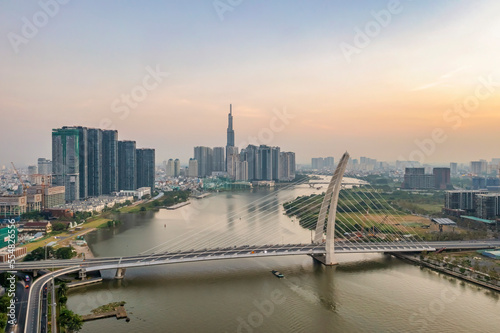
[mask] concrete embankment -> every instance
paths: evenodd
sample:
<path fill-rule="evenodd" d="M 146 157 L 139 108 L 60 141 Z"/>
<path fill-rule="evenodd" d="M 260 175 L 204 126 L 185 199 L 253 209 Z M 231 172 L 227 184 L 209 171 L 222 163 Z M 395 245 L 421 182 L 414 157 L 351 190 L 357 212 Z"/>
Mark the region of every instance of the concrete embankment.
<path fill-rule="evenodd" d="M 500 288 L 498 285 L 494 285 L 486 282 L 475 279 L 442 267 L 422 260 L 418 258 L 412 256 L 399 253 L 391 253 L 393 252 L 387 253 L 395 257 L 412 263 L 432 269 L 439 272 L 444 273 L 462 280 L 476 284 L 494 291 L 500 292 Z"/>

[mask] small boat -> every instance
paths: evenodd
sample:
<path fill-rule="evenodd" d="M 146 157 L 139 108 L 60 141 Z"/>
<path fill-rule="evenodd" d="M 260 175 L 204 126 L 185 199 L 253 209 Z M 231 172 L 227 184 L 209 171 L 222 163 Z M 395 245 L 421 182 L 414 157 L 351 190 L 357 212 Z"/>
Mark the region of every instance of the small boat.
<path fill-rule="evenodd" d="M 283 278 L 284 276 L 283 274 L 278 271 L 274 270 L 270 271 L 277 277 L 279 278 Z"/>

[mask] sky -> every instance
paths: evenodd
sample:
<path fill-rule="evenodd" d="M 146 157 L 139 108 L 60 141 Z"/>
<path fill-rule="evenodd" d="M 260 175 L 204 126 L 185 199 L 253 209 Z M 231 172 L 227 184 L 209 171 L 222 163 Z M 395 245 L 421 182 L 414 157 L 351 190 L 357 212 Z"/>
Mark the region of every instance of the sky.
<path fill-rule="evenodd" d="M 193 146 L 225 146 L 229 103 L 233 105 L 235 141 L 240 148 L 249 143 L 280 146 L 283 151 L 295 151 L 298 163 L 309 164 L 312 157 L 340 156 L 347 150 L 353 157 L 366 156 L 382 161 L 415 160 L 425 163 L 465 162 L 499 157 L 500 83 L 500 1 L 439 1 L 213 0 L 119 1 L 40 0 L 34 1 L 0 0 L 0 165 L 15 163 L 20 165 L 35 164 L 38 157 L 51 158 L 51 132 L 53 128 L 75 125 L 118 130 L 120 140 L 135 140 L 138 147 L 156 148 L 156 162 L 178 157 L 184 165 L 193 154 Z"/>

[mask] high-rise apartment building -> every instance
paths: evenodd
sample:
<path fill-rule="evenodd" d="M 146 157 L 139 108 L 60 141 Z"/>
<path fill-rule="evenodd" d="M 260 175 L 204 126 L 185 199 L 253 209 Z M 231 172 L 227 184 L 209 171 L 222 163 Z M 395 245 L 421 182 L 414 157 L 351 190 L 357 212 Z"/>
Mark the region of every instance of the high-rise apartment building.
<path fill-rule="evenodd" d="M 175 159 L 174 162 L 174 177 L 179 177 L 180 175 L 180 161 L 179 159 Z"/>
<path fill-rule="evenodd" d="M 198 177 L 206 177 L 211 175 L 213 166 L 213 151 L 210 147 L 198 146 L 194 148 L 194 157 L 198 162 Z"/>
<path fill-rule="evenodd" d="M 198 161 L 195 159 L 191 158 L 189 161 L 188 172 L 188 176 L 194 178 L 198 177 Z"/>
<path fill-rule="evenodd" d="M 48 160 L 44 158 L 38 158 L 38 173 L 44 175 L 48 175 L 52 174 L 52 161 Z"/>
<path fill-rule="evenodd" d="M 118 190 L 137 190 L 136 163 L 136 141 L 118 141 Z"/>
<path fill-rule="evenodd" d="M 147 187 L 151 188 L 151 194 L 153 193 L 155 186 L 155 149 L 144 148 L 142 149 L 136 149 L 136 165 L 137 181 L 136 188 Z"/>
<path fill-rule="evenodd" d="M 216 171 L 221 172 L 226 171 L 224 147 L 217 147 L 213 148 L 213 163 L 214 163 L 213 167 L 213 171 Z"/>
<path fill-rule="evenodd" d="M 88 160 L 87 165 L 88 170 L 87 187 L 87 191 L 88 196 L 99 196 L 103 193 L 102 189 L 103 175 L 103 134 L 101 129 L 89 128 L 87 131 L 87 140 L 88 138 L 87 149 Z"/>
<path fill-rule="evenodd" d="M 79 150 L 81 146 L 80 143 L 80 134 L 78 128 L 72 128 L 64 127 L 60 129 L 53 129 L 52 134 L 52 172 L 53 178 L 52 182 L 54 186 L 65 186 L 65 201 L 71 201 L 80 199 L 80 160 L 82 155 Z"/>
<path fill-rule="evenodd" d="M 103 130 L 102 133 L 102 194 L 110 194 L 114 192 L 118 191 L 118 132 L 115 130 Z"/>

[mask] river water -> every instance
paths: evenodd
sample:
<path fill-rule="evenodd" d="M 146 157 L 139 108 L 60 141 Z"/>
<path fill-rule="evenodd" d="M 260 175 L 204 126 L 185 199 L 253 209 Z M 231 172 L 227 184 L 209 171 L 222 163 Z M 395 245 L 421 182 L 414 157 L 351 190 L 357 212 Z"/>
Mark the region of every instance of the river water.
<path fill-rule="evenodd" d="M 105 281 L 101 284 L 73 289 L 69 292 L 68 307 L 79 314 L 86 314 L 98 306 L 114 301 L 125 301 L 131 322 L 111 318 L 85 323 L 81 332 L 347 332 L 500 332 L 500 303 L 498 294 L 432 271 L 414 266 L 381 254 L 343 255 L 338 257 L 339 267 L 325 267 L 314 263 L 310 257 L 299 256 L 228 260 L 168 265 L 145 268 L 128 269 L 124 280 L 114 280 L 112 271 L 102 272 Z M 298 196 L 322 191 L 303 185 L 279 190 L 262 189 L 245 192 L 220 193 L 175 210 L 119 215 L 123 224 L 112 230 L 102 229 L 85 236 L 96 257 L 131 255 L 157 247 L 151 251 L 186 249 L 251 244 L 310 242 L 311 233 L 300 226 L 297 221 L 284 215 L 281 204 Z M 274 268 L 286 275 L 280 280 L 270 273 Z"/>

